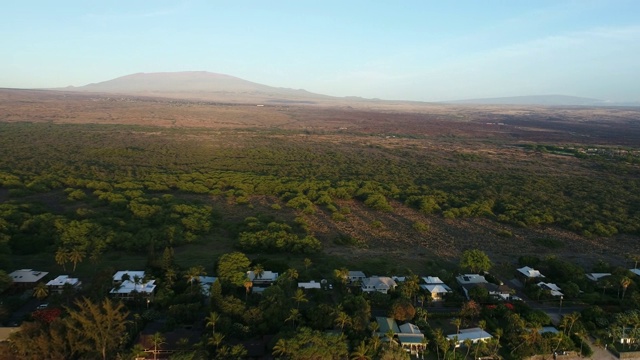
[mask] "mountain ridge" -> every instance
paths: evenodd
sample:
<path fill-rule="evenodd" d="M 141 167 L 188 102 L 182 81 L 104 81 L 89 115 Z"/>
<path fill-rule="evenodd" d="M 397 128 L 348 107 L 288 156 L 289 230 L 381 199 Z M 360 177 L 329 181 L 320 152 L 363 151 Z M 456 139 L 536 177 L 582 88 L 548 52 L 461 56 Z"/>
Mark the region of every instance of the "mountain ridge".
<path fill-rule="evenodd" d="M 473 105 L 512 105 L 571 106 L 640 106 L 639 102 L 612 102 L 591 98 L 555 94 L 468 99 L 436 102 L 401 100 L 370 99 L 357 96 L 338 97 L 310 92 L 306 90 L 270 86 L 250 81 L 230 75 L 205 71 L 183 71 L 179 72 L 141 72 L 122 76 L 112 79 L 76 87 L 72 86 L 47 90 L 146 96 L 169 98 L 226 101 L 239 103 L 248 102 L 260 102 L 314 104 L 324 103 L 331 104 L 336 102 L 345 103 L 379 104 L 383 106 L 398 104 L 412 104 L 418 106 L 432 104 Z"/>

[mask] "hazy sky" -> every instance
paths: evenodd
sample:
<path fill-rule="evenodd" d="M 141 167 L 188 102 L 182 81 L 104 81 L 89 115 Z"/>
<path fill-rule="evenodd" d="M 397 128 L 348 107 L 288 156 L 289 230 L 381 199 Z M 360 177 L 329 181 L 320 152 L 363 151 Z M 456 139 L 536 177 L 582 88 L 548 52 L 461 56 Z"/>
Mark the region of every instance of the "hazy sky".
<path fill-rule="evenodd" d="M 51 1 L 16 0 L 3 2 L 0 12 L 0 87 L 45 87 L 78 86 L 139 72 L 202 70 L 227 74 L 271 86 L 297 88 L 328 95 L 429 101 L 521 95 L 558 94 L 581 96 L 617 101 L 640 101 L 640 0 L 552 0 L 389 1 L 385 0 L 290 0 L 221 1 L 207 0 L 111 0 Z"/>

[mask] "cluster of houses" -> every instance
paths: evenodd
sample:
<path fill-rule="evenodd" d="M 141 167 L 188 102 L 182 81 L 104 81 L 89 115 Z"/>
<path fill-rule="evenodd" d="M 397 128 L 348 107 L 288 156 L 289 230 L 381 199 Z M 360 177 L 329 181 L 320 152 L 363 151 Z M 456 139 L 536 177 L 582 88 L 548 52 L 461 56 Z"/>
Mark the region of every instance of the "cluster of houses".
<path fill-rule="evenodd" d="M 527 266 L 517 269 L 516 276 L 520 280 L 525 284 L 534 283 L 543 290 L 548 292 L 551 296 L 561 298 L 565 295 L 561 292 L 561 288 L 556 285 L 556 284 L 543 281 L 543 279 L 546 277 L 537 270 Z"/>
<path fill-rule="evenodd" d="M 156 280 L 149 279 L 144 271 L 125 271 L 116 271 L 112 279 L 111 296 L 123 300 L 146 299 L 148 304 L 152 299 L 157 286 Z M 426 344 L 424 335 L 416 325 L 409 323 L 399 325 L 393 318 L 377 317 L 378 335 L 399 344 L 405 350 L 413 354 L 419 354 L 425 350 Z M 489 281 L 485 275 L 477 274 L 462 274 L 454 278 L 468 300 L 475 288 L 482 288 L 492 297 L 503 300 L 520 299 L 513 295 L 514 291 L 504 284 Z M 387 294 L 405 281 L 406 277 L 392 276 L 367 276 L 363 271 L 349 271 L 345 280 L 352 287 L 359 287 L 363 293 L 378 293 Z M 534 284 L 553 296 L 562 299 L 563 295 L 562 290 L 556 284 L 545 282 L 545 276 L 539 271 L 527 266 L 516 269 L 516 278 L 524 284 Z M 20 269 L 9 274 L 15 290 L 20 291 L 30 289 L 43 282 L 48 273 L 29 269 Z M 434 276 L 421 277 L 420 288 L 429 293 L 434 302 L 442 301 L 453 290 L 438 277 Z M 262 270 L 258 273 L 249 270 L 246 275 L 252 284 L 251 292 L 259 294 L 278 280 L 279 273 Z M 458 333 L 446 335 L 448 339 L 455 342 L 459 346 L 469 339 L 473 343 L 490 340 L 492 335 L 480 328 L 459 329 Z M 61 275 L 45 283 L 50 294 L 76 289 L 82 285 L 81 280 L 65 275 Z M 305 290 L 318 289 L 329 290 L 333 288 L 331 283 L 325 279 L 318 281 L 298 282 L 298 287 Z M 199 276 L 196 280 L 203 295 L 209 297 L 212 284 L 217 281 L 217 277 Z M 587 273 L 587 278 L 593 281 L 598 281 L 610 275 L 610 273 Z M 640 276 L 640 269 L 629 269 L 635 274 Z"/>

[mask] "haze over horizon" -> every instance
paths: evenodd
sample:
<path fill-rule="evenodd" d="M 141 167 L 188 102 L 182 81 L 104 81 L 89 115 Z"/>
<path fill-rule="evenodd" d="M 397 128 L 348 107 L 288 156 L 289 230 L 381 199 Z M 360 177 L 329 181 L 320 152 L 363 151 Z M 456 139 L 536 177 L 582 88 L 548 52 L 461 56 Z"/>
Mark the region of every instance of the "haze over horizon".
<path fill-rule="evenodd" d="M 0 28 L 5 35 L 0 42 L 7 53 L 1 60 L 0 87 L 45 88 L 88 85 L 139 72 L 205 71 L 230 75 L 265 85 L 298 89 L 333 96 L 355 96 L 393 100 L 437 101 L 545 94 L 558 94 L 593 98 L 611 101 L 640 101 L 640 88 L 636 83 L 640 76 L 640 17 L 640 3 L 630 0 L 599 1 L 548 1 L 503 3 L 496 1 L 473 2 L 411 1 L 395 4 L 360 1 L 311 3 L 292 1 L 261 2 L 257 1 L 153 1 L 94 3 L 71 1 L 60 3 L 27 0 L 7 3 L 3 8 L 4 18 Z"/>

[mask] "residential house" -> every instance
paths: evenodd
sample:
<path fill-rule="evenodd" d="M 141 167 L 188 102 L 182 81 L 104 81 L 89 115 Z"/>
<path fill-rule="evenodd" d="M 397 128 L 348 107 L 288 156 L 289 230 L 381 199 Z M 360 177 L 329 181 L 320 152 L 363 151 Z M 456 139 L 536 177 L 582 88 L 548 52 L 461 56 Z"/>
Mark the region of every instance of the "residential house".
<path fill-rule="evenodd" d="M 265 271 L 258 276 L 252 271 L 247 271 L 247 278 L 253 282 L 253 285 L 258 287 L 263 286 L 269 286 L 274 283 L 277 279 L 279 275 L 278 273 L 270 271 Z"/>
<path fill-rule="evenodd" d="M 18 290 L 22 290 L 32 288 L 48 274 L 48 272 L 39 271 L 35 271 L 31 269 L 20 269 L 13 272 L 7 275 L 12 279 L 14 287 Z"/>
<path fill-rule="evenodd" d="M 114 297 L 126 300 L 129 300 L 134 298 L 136 294 L 140 294 L 145 297 L 149 298 L 152 297 L 156 288 L 155 280 L 149 280 L 145 281 L 145 271 L 132 271 L 126 270 L 116 272 L 113 277 L 113 283 L 114 287 L 110 292 Z"/>
<path fill-rule="evenodd" d="M 561 291 L 561 289 L 557 285 L 553 283 L 548 283 L 540 282 L 536 285 L 546 291 L 549 291 L 550 294 L 555 297 L 561 297 L 564 295 Z"/>
<path fill-rule="evenodd" d="M 306 290 L 311 289 L 321 289 L 321 283 L 320 283 L 313 280 L 309 282 L 298 282 L 298 287 Z"/>
<path fill-rule="evenodd" d="M 586 274 L 587 279 L 591 280 L 592 281 L 597 282 L 603 278 L 611 275 L 611 273 L 588 273 L 590 274 Z"/>
<path fill-rule="evenodd" d="M 470 328 L 468 329 L 461 329 L 458 334 L 453 334 L 447 335 L 447 338 L 452 341 L 457 341 L 456 346 L 457 347 L 461 346 L 468 338 L 472 343 L 476 343 L 480 341 L 486 342 L 488 340 L 492 338 L 492 335 L 485 331 L 480 328 Z"/>
<path fill-rule="evenodd" d="M 81 282 L 78 278 L 71 278 L 67 275 L 60 275 L 46 284 L 49 289 L 49 293 L 56 293 L 60 294 L 64 291 L 65 286 L 75 290 L 79 289 Z"/>
<path fill-rule="evenodd" d="M 519 280 L 523 281 L 523 283 L 527 283 L 539 279 L 546 277 L 539 271 L 528 266 L 524 266 L 524 267 L 517 269 L 516 276 Z"/>
<path fill-rule="evenodd" d="M 393 318 L 383 317 L 376 317 L 376 321 L 378 325 L 378 331 L 377 335 L 380 337 L 384 337 L 389 331 L 392 331 L 394 335 L 400 332 L 400 330 L 396 322 Z"/>
<path fill-rule="evenodd" d="M 426 349 L 426 345 L 424 341 L 425 337 L 424 335 L 416 325 L 409 323 L 398 326 L 400 331 L 397 335 L 398 340 L 402 348 L 408 352 L 416 355 L 420 352 L 422 352 Z"/>
<path fill-rule="evenodd" d="M 361 287 L 363 292 L 375 292 L 375 291 L 386 294 L 391 290 L 395 289 L 397 285 L 395 281 L 389 277 L 379 277 L 375 276 L 373 277 L 366 278 L 362 280 L 362 285 Z"/>
<path fill-rule="evenodd" d="M 469 291 L 473 288 L 480 284 L 488 284 L 488 282 L 483 275 L 476 274 L 466 274 L 462 275 L 456 276 L 456 280 L 461 286 L 467 299 L 469 299 Z"/>
<path fill-rule="evenodd" d="M 420 285 L 421 288 L 429 292 L 433 301 L 440 301 L 443 299 L 444 295 L 451 292 L 451 288 L 446 285 L 439 277 L 428 276 L 421 279 L 426 283 Z"/>
<path fill-rule="evenodd" d="M 347 278 L 348 282 L 352 283 L 364 280 L 366 277 L 366 275 L 361 271 L 348 271 L 348 275 Z"/>
<path fill-rule="evenodd" d="M 377 335 L 382 338 L 389 340 L 388 336 L 391 332 L 393 335 L 393 340 L 398 342 L 401 346 L 404 349 L 412 354 L 416 354 L 420 351 L 424 351 L 425 347 L 423 341 L 424 335 L 416 325 L 408 323 L 398 326 L 396 321 L 392 318 L 384 317 L 376 317 L 376 321 L 378 325 L 378 330 Z"/>

